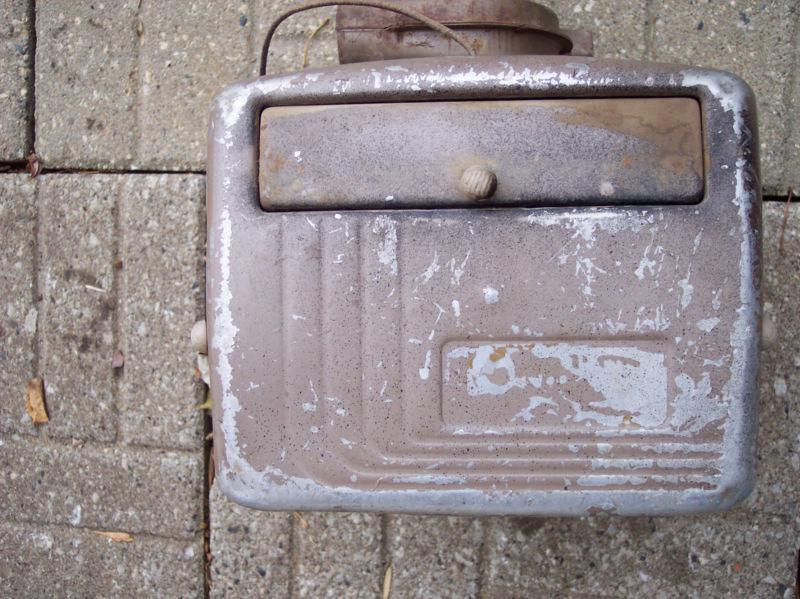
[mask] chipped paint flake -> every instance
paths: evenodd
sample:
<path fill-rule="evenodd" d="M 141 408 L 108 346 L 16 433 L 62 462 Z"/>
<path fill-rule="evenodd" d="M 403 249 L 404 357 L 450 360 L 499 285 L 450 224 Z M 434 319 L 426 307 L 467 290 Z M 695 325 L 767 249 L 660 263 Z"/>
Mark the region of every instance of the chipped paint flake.
<path fill-rule="evenodd" d="M 420 379 L 424 380 L 428 380 L 430 375 L 431 362 L 432 356 L 432 350 L 428 350 L 426 353 L 424 365 L 423 367 L 419 369 L 419 375 Z"/>
<path fill-rule="evenodd" d="M 386 216 L 382 215 L 375 219 L 373 229 L 373 233 L 383 236 L 378 245 L 376 252 L 379 262 L 390 269 L 392 275 L 397 276 L 398 272 L 397 249 L 398 239 L 395 221 Z"/>
<path fill-rule="evenodd" d="M 720 319 L 716 317 L 709 318 L 703 319 L 697 322 L 697 328 L 706 333 L 710 333 L 720 323 Z"/>
<path fill-rule="evenodd" d="M 499 291 L 492 287 L 487 287 L 483 289 L 484 300 L 487 305 L 497 304 L 499 301 Z"/>
<path fill-rule="evenodd" d="M 446 388 L 453 390 L 457 380 L 464 384 L 467 397 L 512 397 L 516 394 L 534 391 L 526 401 L 527 405 L 511 418 L 511 423 L 530 423 L 543 414 L 538 410 L 545 406 L 565 422 L 593 422 L 604 426 L 619 427 L 624 417 L 633 417 L 639 426 L 654 427 L 662 423 L 667 417 L 667 370 L 663 353 L 645 351 L 636 347 L 626 346 L 599 347 L 586 345 L 534 343 L 497 343 L 453 348 L 448 353 L 443 377 Z M 646 395 L 639 391 L 644 388 L 649 389 Z"/>

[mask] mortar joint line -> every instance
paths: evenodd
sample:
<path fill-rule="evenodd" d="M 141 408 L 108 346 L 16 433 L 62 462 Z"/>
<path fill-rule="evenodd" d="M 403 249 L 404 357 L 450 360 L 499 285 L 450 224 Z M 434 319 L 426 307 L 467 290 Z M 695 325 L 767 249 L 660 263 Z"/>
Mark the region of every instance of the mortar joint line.
<path fill-rule="evenodd" d="M 29 32 L 28 53 L 29 51 L 28 63 L 29 71 L 27 75 L 27 83 L 29 94 L 27 101 L 28 128 L 25 142 L 26 144 L 26 152 L 36 152 L 35 146 L 36 142 L 36 62 L 37 40 L 36 7 L 36 0 L 29 0 L 28 9 Z"/>

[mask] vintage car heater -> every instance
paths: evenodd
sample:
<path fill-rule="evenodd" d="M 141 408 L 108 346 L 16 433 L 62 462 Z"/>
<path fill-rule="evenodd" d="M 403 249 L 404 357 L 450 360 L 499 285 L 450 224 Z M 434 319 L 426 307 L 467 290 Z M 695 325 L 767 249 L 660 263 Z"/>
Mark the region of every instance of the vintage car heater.
<path fill-rule="evenodd" d="M 749 86 L 730 73 L 682 66 L 591 58 L 589 34 L 561 30 L 554 12 L 527 0 L 455 0 L 443 2 L 408 1 L 399 5 L 382 2 L 317 2 L 310 7 L 338 4 L 339 66 L 257 79 L 227 87 L 215 100 L 209 130 L 207 315 L 217 483 L 235 501 L 260 509 L 389 511 L 455 514 L 581 515 L 597 513 L 672 514 L 727 509 L 748 495 L 754 483 L 760 307 L 760 189 L 755 101 Z"/>

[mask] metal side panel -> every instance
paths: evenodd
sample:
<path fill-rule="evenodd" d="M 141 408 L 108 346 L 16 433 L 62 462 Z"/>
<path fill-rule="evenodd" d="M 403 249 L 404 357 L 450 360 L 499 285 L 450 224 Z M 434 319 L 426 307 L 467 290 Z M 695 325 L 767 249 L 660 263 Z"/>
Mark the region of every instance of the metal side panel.
<path fill-rule="evenodd" d="M 220 486 L 237 502 L 262 509 L 387 511 L 462 514 L 585 515 L 602 511 L 628 515 L 689 513 L 729 508 L 747 495 L 754 484 L 757 351 L 760 311 L 760 205 L 754 101 L 748 86 L 728 73 L 642 63 L 552 58 L 516 57 L 410 61 L 371 64 L 335 68 L 233 85 L 217 97 L 211 118 L 208 190 L 208 311 L 216 461 Z M 697 99 L 702 107 L 705 154 L 705 196 L 697 205 L 289 212 L 265 212 L 259 204 L 258 169 L 259 118 L 267 106 L 533 98 L 595 97 L 689 96 Z"/>

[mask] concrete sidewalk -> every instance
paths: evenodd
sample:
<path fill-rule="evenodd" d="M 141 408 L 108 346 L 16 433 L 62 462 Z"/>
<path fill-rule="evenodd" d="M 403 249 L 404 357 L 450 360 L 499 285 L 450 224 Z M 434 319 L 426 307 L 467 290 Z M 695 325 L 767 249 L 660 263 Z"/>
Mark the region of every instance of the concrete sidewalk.
<path fill-rule="evenodd" d="M 204 188 L 206 108 L 212 95 L 232 80 L 255 75 L 259 43 L 271 18 L 292 0 L 191 1 L 119 0 L 80 2 L 10 0 L 0 5 L 0 165 L 19 172 L 26 154 L 34 148 L 48 172 L 34 179 L 22 173 L 0 173 L 0 299 L 0 588 L 3 596 L 316 597 L 378 597 L 387 566 L 393 566 L 393 597 L 793 597 L 800 530 L 800 321 L 795 305 L 800 282 L 800 205 L 790 208 L 784 251 L 779 252 L 784 207 L 773 202 L 765 207 L 765 308 L 779 326 L 781 344 L 763 354 L 758 490 L 743 506 L 728 514 L 692 518 L 480 519 L 390 515 L 257 513 L 231 504 L 214 487 L 207 489 L 203 384 L 198 382 L 187 334 L 204 310 Z M 587 26 L 596 30 L 598 55 L 675 61 L 730 69 L 748 79 L 760 98 L 765 191 L 779 195 L 800 181 L 798 82 L 800 0 L 715 2 L 678 1 L 558 0 L 551 2 L 567 26 Z M 293 17 L 275 42 L 273 70 L 297 70 L 307 36 L 332 10 Z M 34 427 L 25 411 L 25 384 L 35 375 L 44 378 L 50 422 Z M 336 43 L 329 25 L 312 44 L 312 65 L 333 62 Z M 130 534 L 130 542 L 111 540 L 100 531 Z M 120 350 L 125 366 L 112 369 L 112 356 Z"/>

